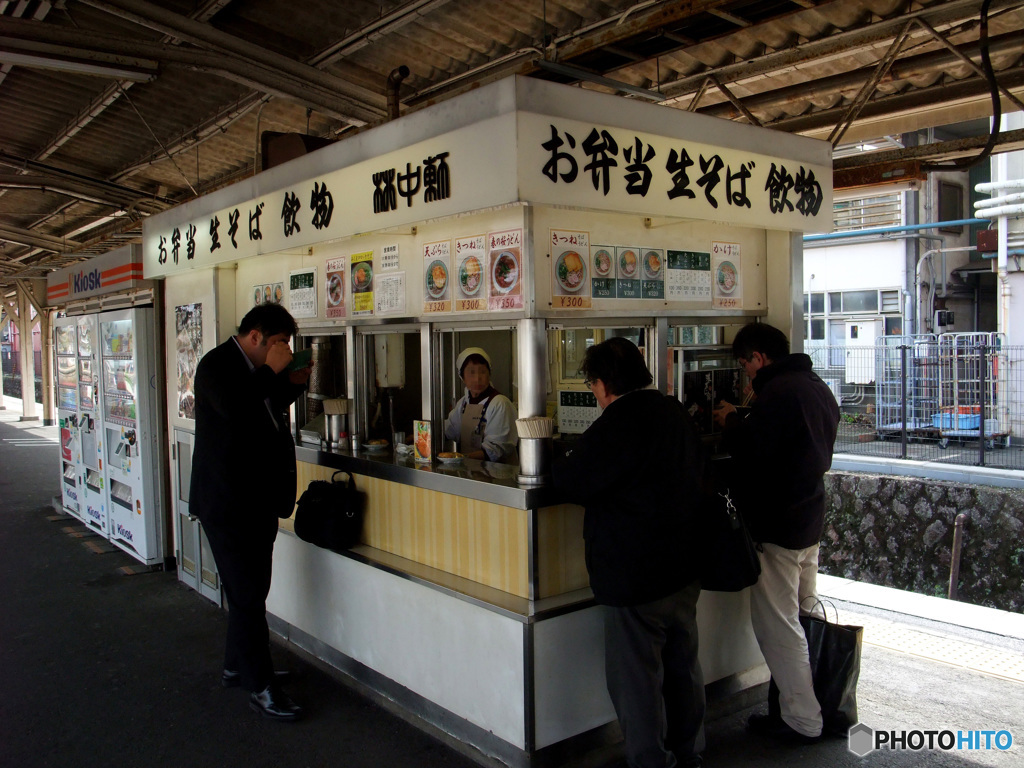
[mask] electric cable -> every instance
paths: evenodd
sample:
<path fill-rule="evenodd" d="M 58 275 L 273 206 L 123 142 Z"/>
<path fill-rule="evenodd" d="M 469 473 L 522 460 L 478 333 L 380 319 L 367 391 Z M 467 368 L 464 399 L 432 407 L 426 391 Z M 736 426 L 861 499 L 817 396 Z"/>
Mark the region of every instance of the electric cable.
<path fill-rule="evenodd" d="M 993 117 L 988 140 L 980 153 L 973 158 L 962 158 L 947 164 L 922 164 L 921 172 L 957 171 L 969 169 L 984 161 L 991 155 L 1000 134 L 1001 114 L 1001 101 L 994 71 L 991 62 L 989 52 L 988 21 L 988 10 L 992 0 L 984 0 L 981 7 L 979 33 L 979 46 L 983 71 L 988 82 L 993 108 Z"/>

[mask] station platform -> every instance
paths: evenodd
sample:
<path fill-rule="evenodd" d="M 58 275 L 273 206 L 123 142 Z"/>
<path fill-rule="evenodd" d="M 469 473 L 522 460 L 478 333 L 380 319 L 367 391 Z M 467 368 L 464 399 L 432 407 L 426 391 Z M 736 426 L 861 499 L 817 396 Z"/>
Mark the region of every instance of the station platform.
<path fill-rule="evenodd" d="M 316 659 L 290 646 L 274 644 L 276 665 L 293 672 L 287 689 L 306 708 L 307 718 L 293 725 L 263 720 L 247 708 L 247 693 L 221 688 L 219 677 L 226 613 L 176 580 L 175 573 L 137 568 L 137 562 L 53 507 L 58 478 L 57 428 L 20 420 L 20 402 L 7 397 L 0 417 L 0 582 L 5 590 L 0 606 L 0 766 L 128 766 L 318 767 L 461 768 L 495 764 L 436 729 L 418 727 L 403 714 Z M 706 765 L 712 768 L 807 766 L 1023 766 L 1024 757 L 1024 616 L 823 576 L 818 590 L 835 605 L 841 622 L 866 627 L 858 696 L 860 721 L 875 730 L 1009 731 L 1014 741 L 1009 750 L 875 751 L 862 758 L 849 749 L 847 739 L 829 739 L 810 746 L 784 746 L 746 733 L 745 721 L 760 705 L 708 719 Z M 620 748 L 616 744 L 561 763 L 572 768 L 625 767 Z"/>

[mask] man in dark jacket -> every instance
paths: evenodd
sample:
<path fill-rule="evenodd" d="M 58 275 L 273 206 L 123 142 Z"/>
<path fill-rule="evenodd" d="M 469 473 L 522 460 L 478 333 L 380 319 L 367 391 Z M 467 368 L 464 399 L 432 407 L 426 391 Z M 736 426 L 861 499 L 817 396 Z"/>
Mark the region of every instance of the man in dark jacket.
<path fill-rule="evenodd" d="M 294 508 L 296 488 L 295 451 L 287 426 L 286 408 L 301 394 L 312 367 L 286 373 L 293 356 L 288 343 L 297 326 L 286 308 L 270 303 L 252 309 L 243 319 L 237 334 L 204 356 L 197 367 L 195 381 L 195 408 L 196 428 L 190 492 L 190 511 L 198 516 L 206 533 L 223 585 L 229 609 L 226 649 L 222 682 L 227 687 L 243 685 L 251 691 L 250 707 L 270 718 L 294 721 L 302 712 L 277 686 L 270 656 L 266 603 L 271 581 L 272 558 L 279 518 L 288 517 Z"/>
<path fill-rule="evenodd" d="M 702 765 L 705 704 L 703 678 L 697 655 L 696 603 L 700 593 L 689 505 L 698 494 L 702 455 L 696 429 L 678 401 L 646 388 L 653 379 L 638 348 L 625 338 L 613 338 L 587 349 L 581 369 L 603 412 L 564 456 L 555 456 L 554 481 L 569 499 L 585 505 L 584 533 L 587 565 L 595 600 L 604 605 L 607 684 L 623 733 L 630 768 L 665 768 Z"/>
<path fill-rule="evenodd" d="M 733 351 L 738 363 L 746 370 L 756 396 L 749 415 L 742 420 L 733 406 L 721 402 L 713 417 L 724 427 L 724 439 L 742 483 L 742 509 L 753 539 L 763 545 L 759 582 L 751 590 L 751 615 L 753 630 L 779 692 L 780 713 L 752 716 L 748 724 L 753 731 L 797 741 L 812 741 L 822 734 L 822 715 L 814 693 L 805 635 L 799 620 L 800 611 L 814 608 L 803 600 L 816 594 L 818 547 L 823 531 L 825 506 L 824 475 L 830 467 L 839 418 L 838 402 L 824 381 L 812 371 L 812 360 L 805 354 L 790 354 L 788 338 L 775 327 L 757 323 L 744 326 L 734 340 Z"/>

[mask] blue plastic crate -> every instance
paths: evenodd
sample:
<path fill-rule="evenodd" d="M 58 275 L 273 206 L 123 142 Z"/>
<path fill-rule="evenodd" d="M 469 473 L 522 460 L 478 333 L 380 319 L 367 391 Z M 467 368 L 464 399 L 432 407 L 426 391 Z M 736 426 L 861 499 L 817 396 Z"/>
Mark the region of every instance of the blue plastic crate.
<path fill-rule="evenodd" d="M 932 423 L 935 428 L 943 430 L 976 430 L 980 428 L 980 415 L 974 414 L 962 414 L 943 413 L 933 415 L 932 419 Z"/>

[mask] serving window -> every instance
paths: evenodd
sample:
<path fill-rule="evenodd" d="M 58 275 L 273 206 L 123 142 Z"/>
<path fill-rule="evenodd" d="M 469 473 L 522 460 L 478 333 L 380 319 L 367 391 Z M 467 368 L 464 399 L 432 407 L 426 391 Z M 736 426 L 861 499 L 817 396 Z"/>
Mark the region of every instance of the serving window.
<path fill-rule="evenodd" d="M 517 331 L 512 327 L 489 327 L 485 328 L 452 328 L 436 329 L 433 335 L 434 371 L 436 392 L 433 402 L 432 428 L 435 438 L 435 450 L 451 450 L 454 446 L 443 438 L 444 423 L 451 411 L 466 391 L 455 367 L 455 363 L 461 351 L 469 347 L 479 347 L 486 351 L 491 361 L 491 385 L 500 393 L 508 397 L 517 408 L 519 404 L 519 385 Z"/>
<path fill-rule="evenodd" d="M 362 434 L 364 440 L 383 439 L 390 442 L 397 431 L 412 435 L 412 421 L 422 418 L 423 389 L 420 327 L 377 326 L 357 329 L 355 336 L 356 368 L 354 405 L 356 412 L 355 429 Z"/>

